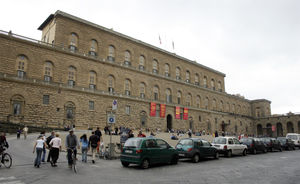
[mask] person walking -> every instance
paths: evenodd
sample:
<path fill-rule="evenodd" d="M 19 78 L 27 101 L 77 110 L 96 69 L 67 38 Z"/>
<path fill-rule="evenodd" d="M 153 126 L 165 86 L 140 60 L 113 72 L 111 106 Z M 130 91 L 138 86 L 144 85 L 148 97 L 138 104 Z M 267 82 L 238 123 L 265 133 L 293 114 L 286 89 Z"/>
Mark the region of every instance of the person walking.
<path fill-rule="evenodd" d="M 46 147 L 43 147 L 42 153 L 42 157 L 41 161 L 44 162 L 45 162 L 46 152 Z M 42 131 L 40 135 L 43 137 L 44 143 L 46 140 L 45 131 Z"/>
<path fill-rule="evenodd" d="M 25 124 L 25 127 L 23 129 L 24 139 L 28 138 L 27 137 L 28 132 L 28 128 Z"/>
<path fill-rule="evenodd" d="M 68 164 L 71 169 L 72 165 L 72 149 L 73 151 L 76 159 L 77 151 L 77 146 L 79 150 L 80 148 L 80 146 L 76 135 L 75 135 L 73 130 L 71 130 L 73 129 L 69 130 L 69 134 L 66 137 L 65 145 L 67 150 L 67 152 Z"/>
<path fill-rule="evenodd" d="M 34 162 L 34 166 L 38 168 L 40 167 L 41 162 L 41 158 L 42 152 L 44 147 L 46 147 L 46 144 L 44 140 L 42 135 L 39 135 L 39 136 L 34 145 L 33 152 L 34 154 L 36 151 L 36 157 Z"/>
<path fill-rule="evenodd" d="M 95 161 L 95 155 L 97 150 L 98 144 L 98 143 L 100 140 L 99 136 L 95 135 L 95 132 L 92 132 L 92 134 L 89 138 L 89 144 L 88 142 L 89 149 L 91 146 L 92 156 L 92 162 L 94 165 Z"/>
<path fill-rule="evenodd" d="M 98 126 L 95 132 L 95 136 L 96 134 L 99 138 L 99 140 L 97 144 L 97 149 L 96 149 L 99 155 L 99 153 L 100 143 L 102 135 L 101 131 L 99 127 Z"/>
<path fill-rule="evenodd" d="M 54 137 L 55 139 L 55 133 L 56 132 L 52 131 L 50 136 L 47 137 L 46 142 L 47 145 L 49 149 L 48 157 L 47 158 L 47 162 L 50 162 L 50 160 L 52 152 L 52 148 L 50 144 L 51 141 Z"/>
<path fill-rule="evenodd" d="M 80 138 L 81 145 L 82 155 L 82 162 L 87 162 L 87 157 L 88 147 L 89 143 L 87 139 L 87 135 L 85 134 L 83 134 Z"/>
<path fill-rule="evenodd" d="M 17 131 L 17 139 L 20 139 L 20 136 L 22 132 L 21 128 L 19 127 Z"/>
<path fill-rule="evenodd" d="M 61 138 L 59 138 L 59 134 L 57 133 L 56 132 L 55 138 L 51 139 L 50 143 L 49 144 L 51 147 L 51 162 L 50 162 L 52 167 L 57 167 L 57 165 L 56 164 L 59 157 L 59 153 L 61 150 L 61 146 L 62 146 L 61 142 Z"/>

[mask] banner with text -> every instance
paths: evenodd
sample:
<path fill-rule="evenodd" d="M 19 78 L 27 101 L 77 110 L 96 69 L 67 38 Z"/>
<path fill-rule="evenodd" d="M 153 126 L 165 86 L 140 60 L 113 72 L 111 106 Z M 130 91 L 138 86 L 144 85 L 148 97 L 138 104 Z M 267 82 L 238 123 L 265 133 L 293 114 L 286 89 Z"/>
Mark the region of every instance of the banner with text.
<path fill-rule="evenodd" d="M 151 102 L 150 107 L 150 116 L 154 116 L 155 118 L 156 114 L 156 103 Z"/>
<path fill-rule="evenodd" d="M 160 104 L 160 117 L 163 118 L 165 117 L 166 109 L 166 104 Z"/>
<path fill-rule="evenodd" d="M 177 107 L 176 105 L 175 110 L 175 119 L 180 119 L 180 107 Z"/>
<path fill-rule="evenodd" d="M 184 120 L 188 120 L 188 108 L 184 108 L 183 117 Z"/>

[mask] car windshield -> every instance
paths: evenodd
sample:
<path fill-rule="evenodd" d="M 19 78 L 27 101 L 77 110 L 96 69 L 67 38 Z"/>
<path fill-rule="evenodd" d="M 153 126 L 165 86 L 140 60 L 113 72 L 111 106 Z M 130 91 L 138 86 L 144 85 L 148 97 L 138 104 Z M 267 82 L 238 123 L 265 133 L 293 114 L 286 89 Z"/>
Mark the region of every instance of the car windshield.
<path fill-rule="evenodd" d="M 295 135 L 288 135 L 287 137 L 293 140 L 297 140 L 297 136 Z"/>
<path fill-rule="evenodd" d="M 248 144 L 251 144 L 252 143 L 252 139 L 241 139 L 240 142 Z"/>
<path fill-rule="evenodd" d="M 285 143 L 286 142 L 286 138 L 278 138 L 278 141 L 282 142 L 280 143 Z"/>
<path fill-rule="evenodd" d="M 212 143 L 217 144 L 226 144 L 226 138 L 217 137 L 219 138 L 215 138 Z"/>
<path fill-rule="evenodd" d="M 268 138 L 262 138 L 262 141 L 265 142 L 269 143 L 271 140 Z"/>
<path fill-rule="evenodd" d="M 189 139 L 184 139 L 180 140 L 181 141 L 177 144 L 188 145 L 193 145 L 193 141 Z"/>
<path fill-rule="evenodd" d="M 137 148 L 140 146 L 141 140 L 142 139 L 128 139 L 125 143 L 124 147 L 128 147 Z"/>

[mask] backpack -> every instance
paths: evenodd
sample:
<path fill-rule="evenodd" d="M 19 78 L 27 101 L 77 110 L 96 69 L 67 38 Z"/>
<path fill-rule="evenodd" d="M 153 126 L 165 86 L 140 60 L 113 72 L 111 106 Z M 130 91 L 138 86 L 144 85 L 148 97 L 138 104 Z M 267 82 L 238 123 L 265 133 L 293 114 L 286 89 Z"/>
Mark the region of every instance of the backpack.
<path fill-rule="evenodd" d="M 53 138 L 53 136 L 49 136 L 48 138 L 47 136 L 46 143 L 49 147 L 50 146 L 50 142 Z"/>

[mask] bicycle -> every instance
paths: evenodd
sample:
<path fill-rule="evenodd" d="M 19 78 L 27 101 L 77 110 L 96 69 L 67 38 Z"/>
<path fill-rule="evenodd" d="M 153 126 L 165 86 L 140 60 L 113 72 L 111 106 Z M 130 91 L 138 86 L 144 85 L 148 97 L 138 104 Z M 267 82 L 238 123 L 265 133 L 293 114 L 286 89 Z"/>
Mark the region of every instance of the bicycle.
<path fill-rule="evenodd" d="M 10 168 L 12 164 L 12 159 L 10 155 L 11 154 L 6 153 L 5 150 L 7 149 L 3 148 L 3 150 L 1 154 L 0 153 L 1 159 L 0 167 L 2 163 L 6 168 Z"/>
<path fill-rule="evenodd" d="M 74 151 L 74 149 L 77 149 L 75 148 L 67 148 L 67 150 L 71 150 L 71 167 L 70 168 L 76 173 L 77 173 L 76 160 L 77 162 L 76 157 Z M 68 153 L 67 155 L 67 160 L 68 158 Z"/>

